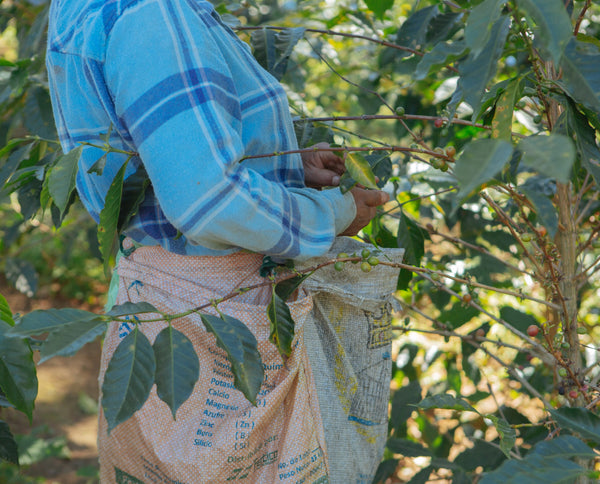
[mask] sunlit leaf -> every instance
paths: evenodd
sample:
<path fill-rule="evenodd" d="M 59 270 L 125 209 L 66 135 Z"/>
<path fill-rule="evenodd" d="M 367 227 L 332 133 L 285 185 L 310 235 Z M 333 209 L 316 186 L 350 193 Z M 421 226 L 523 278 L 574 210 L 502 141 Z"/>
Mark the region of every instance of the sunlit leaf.
<path fill-rule="evenodd" d="M 146 336 L 142 333 L 137 326 L 122 340 L 109 361 L 102 385 L 102 406 L 107 420 L 109 433 L 119 424 L 130 418 L 135 412 L 141 408 L 146 401 L 154 383 L 155 363 L 154 351 Z"/>
<path fill-rule="evenodd" d="M 472 142 L 467 145 L 460 157 L 456 162 L 454 174 L 458 180 L 460 187 L 458 198 L 462 199 L 466 197 L 476 189 L 490 180 L 501 171 L 510 160 L 513 150 L 512 145 L 506 141 L 495 139 L 480 139 Z"/>
<path fill-rule="evenodd" d="M 62 325 L 47 336 L 48 337 L 43 341 L 40 352 L 40 364 L 56 356 L 61 356 L 66 357 L 71 356 L 78 352 L 84 345 L 92 341 L 105 332 L 107 327 L 106 321 L 99 318 Z"/>
<path fill-rule="evenodd" d="M 199 360 L 192 343 L 187 336 L 169 325 L 159 333 L 153 345 L 156 363 L 155 381 L 157 386 L 157 395 L 170 407 L 174 420 L 178 408 L 189 398 L 199 377 Z"/>
<path fill-rule="evenodd" d="M 345 166 L 350 176 L 357 182 L 367 188 L 378 189 L 376 180 L 368 161 L 359 152 L 349 152 L 345 159 Z"/>
<path fill-rule="evenodd" d="M 518 150 L 522 152 L 521 163 L 563 183 L 568 182 L 570 175 L 572 166 L 575 160 L 575 150 L 572 140 L 567 136 L 556 134 L 552 134 L 548 136 L 533 136 L 522 139 L 517 146 Z"/>
<path fill-rule="evenodd" d="M 13 317 L 12 312 L 7 301 L 1 293 L 0 295 L 0 320 L 6 323 L 10 326 L 14 326 L 15 323 Z"/>
<path fill-rule="evenodd" d="M 33 354 L 29 345 L 26 340 L 7 337 L 7 331 L 12 327 L 0 320 L 0 388 L 10 403 L 14 405 L 16 409 L 26 414 L 31 422 L 35 400 L 38 389 L 38 383 L 35 365 L 33 359 Z"/>
<path fill-rule="evenodd" d="M 378 18 L 383 19 L 385 12 L 391 8 L 394 4 L 394 0 L 364 0 L 369 9 L 373 11 Z"/>
<path fill-rule="evenodd" d="M 223 315 L 222 318 L 202 313 L 201 318 L 207 330 L 215 336 L 217 345 L 225 351 L 232 368 L 232 372 L 234 376 L 234 385 L 252 404 L 256 405 L 256 398 L 264 378 L 264 369 L 255 337 L 245 324 L 231 316 Z"/>
<path fill-rule="evenodd" d="M 50 195 L 63 215 L 72 193 L 75 188 L 77 171 L 78 171 L 78 162 L 81 156 L 84 146 L 78 146 L 67 153 L 59 157 L 57 162 L 52 168 L 48 176 L 48 188 Z"/>

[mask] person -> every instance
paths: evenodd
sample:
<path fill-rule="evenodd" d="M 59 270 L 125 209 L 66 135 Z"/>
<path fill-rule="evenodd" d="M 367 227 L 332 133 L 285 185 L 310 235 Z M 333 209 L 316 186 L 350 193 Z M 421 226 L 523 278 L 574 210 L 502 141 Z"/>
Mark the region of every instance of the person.
<path fill-rule="evenodd" d="M 298 148 L 284 88 L 254 60 L 250 48 L 225 25 L 209 2 L 200 0 L 53 0 L 50 11 L 46 59 L 53 112 L 64 153 L 84 143 L 75 183 L 81 200 L 95 221 L 99 219 L 109 187 L 120 168 L 126 163 L 125 180 L 143 166 L 151 183 L 138 210 L 123 231 L 135 251 L 119 263 L 119 302 L 140 298 L 166 310 L 178 311 L 259 279 L 258 268 L 264 254 L 279 259 L 306 260 L 326 253 L 338 235 L 354 235 L 376 215 L 376 208 L 388 200 L 387 193 L 356 187 L 344 194 L 335 186 L 344 170 L 344 162 L 331 151 L 290 152 Z M 177 423 L 198 411 L 194 440 L 206 443 L 180 449 L 179 439 L 190 440 L 179 424 L 174 434 L 166 431 L 175 427 L 169 411 L 150 400 L 133 418 L 108 433 L 101 414 L 99 445 L 102 482 L 223 482 L 235 466 L 234 448 L 239 442 L 198 437 L 216 433 L 214 425 L 226 427 L 224 420 L 239 422 L 240 395 L 213 408 L 209 418 L 204 405 L 207 395 L 201 394 L 198 406 L 184 404 L 177 415 Z M 282 408 L 312 432 L 307 444 L 322 447 L 317 421 L 306 416 L 315 407 L 309 401 L 290 409 L 285 394 L 295 387 L 285 384 L 279 400 L 273 395 L 268 422 L 279 421 Z M 192 340 L 201 360 L 223 364 L 221 352 L 196 320 L 178 323 Z M 132 327 L 115 324 L 110 327 L 103 347 L 103 373 L 115 347 Z M 136 153 L 133 157 L 115 150 L 108 153 L 102 166 L 96 163 L 105 153 L 101 147 L 106 136 L 113 149 Z M 241 298 L 239 304 L 266 304 L 267 294 Z M 142 328 L 151 341 L 165 325 L 155 324 Z M 122 455 L 136 461 L 136 470 L 126 470 Z M 270 482 L 260 473 L 249 477 L 251 482 Z M 266 375 L 280 382 L 294 380 L 275 373 Z M 263 323 L 247 322 L 249 329 L 259 333 Z M 278 389 L 270 386 L 264 390 L 271 397 Z M 218 377 L 225 383 L 229 375 L 227 370 Z M 276 437 L 284 440 L 285 424 Z M 295 382 L 303 370 L 299 362 Z M 285 454 L 285 445 L 278 448 L 279 455 Z M 270 351 L 260 342 L 261 353 Z M 305 300 L 302 310 L 311 310 Z"/>

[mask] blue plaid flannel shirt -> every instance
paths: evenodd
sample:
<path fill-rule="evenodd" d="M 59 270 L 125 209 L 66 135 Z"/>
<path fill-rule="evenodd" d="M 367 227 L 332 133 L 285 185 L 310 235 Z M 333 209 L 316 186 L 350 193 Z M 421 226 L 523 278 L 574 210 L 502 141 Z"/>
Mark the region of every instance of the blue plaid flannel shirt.
<path fill-rule="evenodd" d="M 161 245 L 171 252 L 188 255 L 221 255 L 244 249 L 282 258 L 303 259 L 323 254 L 354 218 L 356 210 L 352 196 L 333 189 L 320 191 L 306 188 L 302 163 L 299 154 L 241 160 L 244 156 L 296 150 L 297 146 L 285 91 L 254 59 L 249 48 L 220 19 L 209 2 L 200 0 L 54 0 L 51 6 L 46 60 L 55 119 L 65 153 L 83 142 L 102 144 L 101 137 L 110 131 L 110 146 L 139 153 L 128 164 L 126 178 L 142 163 L 153 184 L 139 210 L 124 232 L 142 245 Z M 100 148 L 86 146 L 83 150 L 76 181 L 81 200 L 97 222 L 111 181 L 126 159 L 126 154 L 109 153 L 102 175 L 87 172 L 104 153 Z"/>

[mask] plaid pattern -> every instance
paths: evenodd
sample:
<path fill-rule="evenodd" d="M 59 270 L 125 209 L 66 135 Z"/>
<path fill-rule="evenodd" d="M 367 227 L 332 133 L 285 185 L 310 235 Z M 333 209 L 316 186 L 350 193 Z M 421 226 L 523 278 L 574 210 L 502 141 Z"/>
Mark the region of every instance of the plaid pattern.
<path fill-rule="evenodd" d="M 285 92 L 279 83 L 255 62 L 248 46 L 223 24 L 209 2 L 192 0 L 54 0 L 50 16 L 47 62 L 53 107 L 63 149 L 68 151 L 83 141 L 101 145 L 100 136 L 110 131 L 110 145 L 139 153 L 127 166 L 127 177 L 142 163 L 153 183 L 138 213 L 132 220 L 125 233 L 143 245 L 161 245 L 171 252 L 186 255 L 225 255 L 241 248 L 283 258 L 305 259 L 325 253 L 339 233 L 353 220 L 355 209 L 351 195 L 342 195 L 339 190 L 318 191 L 306 188 L 300 155 L 273 156 L 239 162 L 244 156 L 287 151 L 297 148 Z M 76 186 L 85 206 L 97 222 L 113 177 L 125 161 L 125 154 L 109 153 L 102 176 L 87 171 L 105 153 L 96 147 L 85 147 L 80 163 Z"/>

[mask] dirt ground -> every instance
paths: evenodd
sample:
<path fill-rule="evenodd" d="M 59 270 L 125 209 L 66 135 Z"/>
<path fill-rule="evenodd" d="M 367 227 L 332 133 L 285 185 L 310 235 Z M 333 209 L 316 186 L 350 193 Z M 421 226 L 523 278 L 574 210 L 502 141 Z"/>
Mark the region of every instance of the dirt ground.
<path fill-rule="evenodd" d="M 8 409 L 3 409 L 2 418 L 8 422 L 13 434 L 26 434 L 41 426 L 47 426 L 48 430 L 42 435 L 50 437 L 65 436 L 70 454 L 70 459 L 49 458 L 22 470 L 22 474 L 45 478 L 45 484 L 91 484 L 95 479 L 77 476 L 78 469 L 97 467 L 97 448 L 96 444 L 97 422 L 94 403 L 98 397 L 98 389 L 97 378 L 100 360 L 100 342 L 97 340 L 87 345 L 74 356 L 69 358 L 56 357 L 46 362 L 38 367 L 39 390 L 31 426 L 24 414 Z M 100 307 L 94 307 L 75 301 L 59 301 L 46 298 L 29 300 L 23 295 L 0 281 L 0 292 L 8 301 L 13 313 L 30 311 L 34 309 L 41 309 L 67 307 L 79 307 L 87 310 L 100 311 Z"/>

